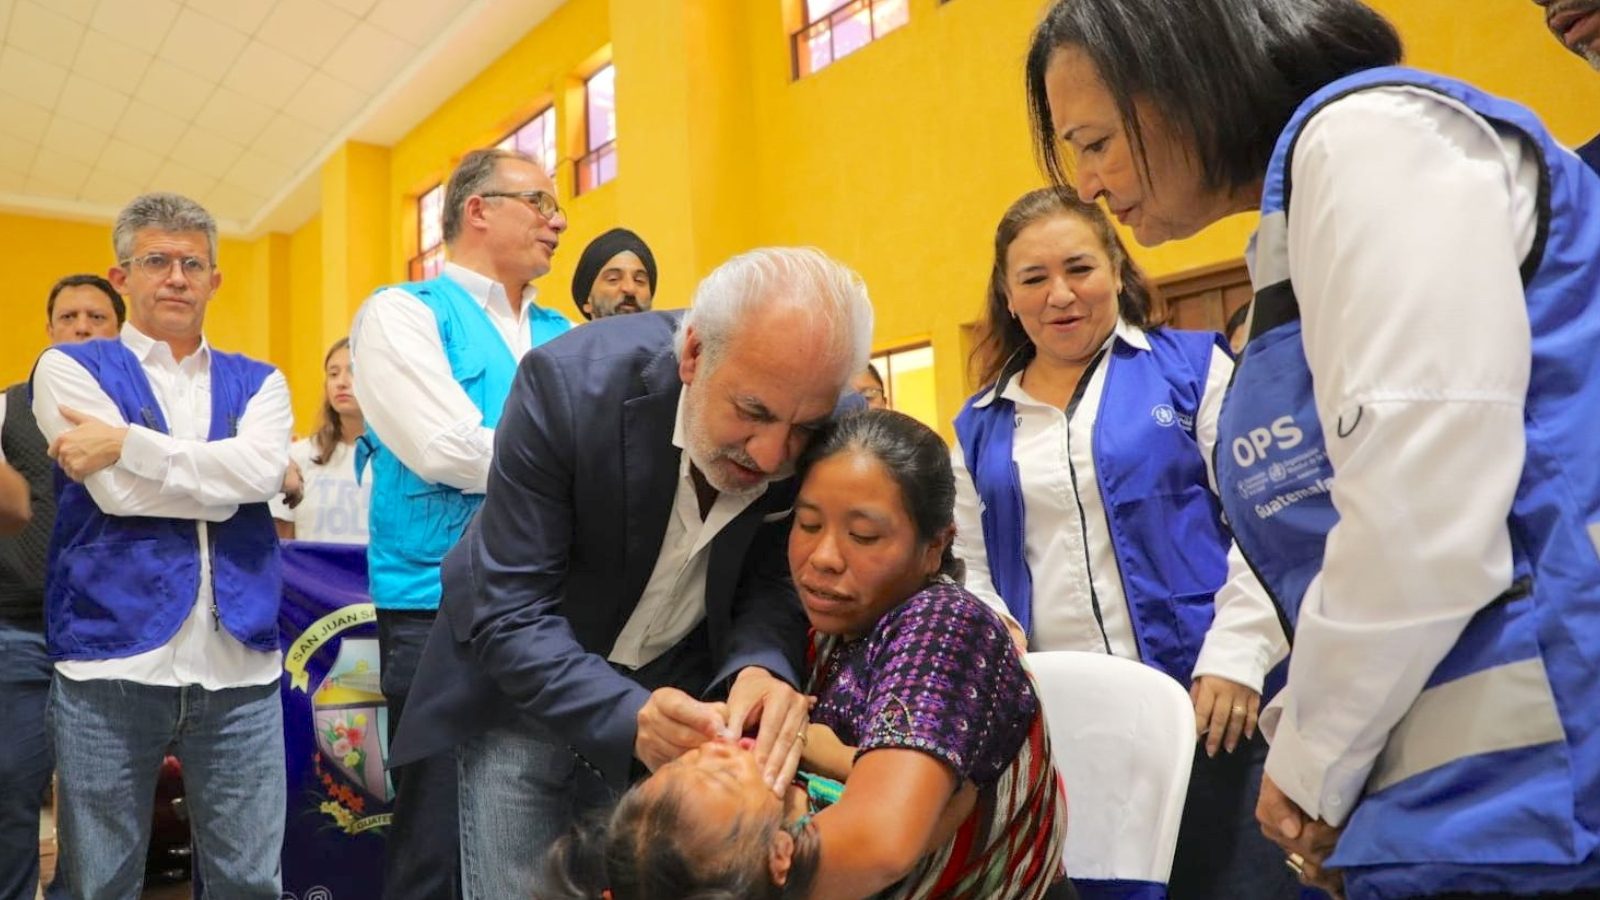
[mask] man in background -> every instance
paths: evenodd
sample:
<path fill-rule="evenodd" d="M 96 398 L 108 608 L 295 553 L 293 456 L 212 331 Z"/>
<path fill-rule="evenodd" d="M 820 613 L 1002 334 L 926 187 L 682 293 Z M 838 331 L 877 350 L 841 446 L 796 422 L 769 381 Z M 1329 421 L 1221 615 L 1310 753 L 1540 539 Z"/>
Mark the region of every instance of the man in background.
<path fill-rule="evenodd" d="M 41 803 L 54 768 L 54 756 L 46 730 L 45 710 L 53 668 L 45 647 L 44 602 L 46 556 L 56 511 L 51 459 L 30 405 L 26 382 L 19 382 L 0 395 L 0 463 L 13 470 L 0 478 L 23 486 L 24 527 L 20 534 L 0 541 L 0 891 L 0 900 L 33 900 L 39 880 L 39 827 Z M 116 338 L 125 316 L 125 302 L 108 281 L 97 275 L 82 274 L 63 277 L 49 290 L 46 333 L 51 344 L 76 343 L 97 338 Z M 45 895 L 50 900 L 68 897 L 64 877 L 57 876 Z"/>
<path fill-rule="evenodd" d="M 549 176 L 530 156 L 510 150 L 478 150 L 465 155 L 447 184 L 441 230 L 451 259 L 437 278 L 379 290 L 362 307 L 352 328 L 351 344 L 355 394 L 369 429 L 355 460 L 357 472 L 372 479 L 368 548 L 370 592 L 377 610 L 382 692 L 386 700 L 391 741 L 405 712 L 419 655 L 439 607 L 439 564 L 484 499 L 497 423 L 519 362 L 530 349 L 571 328 L 569 320 L 540 305 L 532 281 L 546 274 L 566 223 Z M 448 751 L 396 768 L 392 823 L 385 841 L 385 898 L 449 898 L 458 890 L 456 759 Z M 363 473 L 370 452 L 371 472 Z"/>
<path fill-rule="evenodd" d="M 293 417 L 284 376 L 270 365 L 211 347 L 204 336 L 205 312 L 223 277 L 216 265 L 217 229 L 213 217 L 195 201 L 170 193 L 140 195 L 119 213 L 112 233 L 116 262 L 109 280 L 128 300 L 128 322 L 117 339 L 58 345 L 42 353 L 32 377 L 34 415 L 63 479 L 48 557 L 45 600 L 47 643 L 56 665 L 49 714 L 59 776 L 57 808 L 72 896 L 132 900 L 140 894 L 157 774 L 168 749 L 181 761 L 197 870 L 203 873 L 207 896 L 278 900 L 286 789 L 278 637 L 282 566 L 267 501 L 281 490 Z"/>
<path fill-rule="evenodd" d="M 572 291 L 574 302 L 588 320 L 651 310 L 657 282 L 657 266 L 652 251 L 637 234 L 625 228 L 613 228 L 598 237 L 585 248 L 574 273 Z"/>
<path fill-rule="evenodd" d="M 881 375 L 875 365 L 869 362 L 867 367 L 851 378 L 850 388 L 864 398 L 869 409 L 889 409 L 886 387 Z"/>
<path fill-rule="evenodd" d="M 1564 46 L 1584 59 L 1600 72 L 1600 0 L 1534 0 L 1544 11 L 1547 27 Z M 1600 134 L 1576 150 L 1577 154 L 1593 169 L 1600 173 Z"/>

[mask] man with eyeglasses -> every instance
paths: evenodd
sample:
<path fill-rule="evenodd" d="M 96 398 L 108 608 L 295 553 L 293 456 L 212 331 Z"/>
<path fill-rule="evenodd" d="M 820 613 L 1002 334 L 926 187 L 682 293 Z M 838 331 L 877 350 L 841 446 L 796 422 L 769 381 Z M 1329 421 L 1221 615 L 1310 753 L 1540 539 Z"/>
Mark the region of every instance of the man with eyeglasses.
<path fill-rule="evenodd" d="M 204 335 L 205 312 L 222 276 L 216 266 L 217 228 L 209 212 L 187 197 L 155 192 L 137 198 L 120 212 L 112 234 L 117 261 L 108 279 L 127 299 L 128 320 L 119 337 L 55 346 L 41 355 L 33 377 L 33 413 L 61 474 L 56 526 L 49 547 L 45 602 L 49 651 L 56 664 L 50 711 L 59 782 L 57 811 L 68 881 L 75 897 L 138 898 L 156 780 L 168 748 L 181 760 L 196 859 L 210 897 L 278 899 L 285 785 L 278 635 L 281 567 L 268 501 L 280 491 L 293 421 L 284 377 L 270 365 L 209 346 Z"/>
<path fill-rule="evenodd" d="M 520 359 L 532 348 L 570 329 L 570 321 L 540 304 L 532 281 L 547 273 L 566 223 L 549 176 L 529 155 L 493 148 L 468 153 L 448 180 L 441 227 L 450 258 L 438 278 L 382 289 L 368 299 L 356 317 L 351 339 L 355 391 L 369 429 L 357 451 L 357 470 L 371 480 L 369 571 L 379 635 L 382 692 L 386 699 L 391 740 L 403 714 L 418 659 L 440 601 L 439 565 L 482 501 L 489 473 L 494 431 Z M 385 898 L 442 898 L 456 893 L 458 833 L 455 755 L 444 753 L 396 769 L 393 820 L 386 839 Z"/>
<path fill-rule="evenodd" d="M 46 555 L 55 520 L 54 466 L 33 415 L 26 382 L 20 382 L 0 393 L 0 463 L 13 465 L 24 488 L 23 511 L 27 513 L 21 533 L 0 540 L 0 734 L 6 737 L 0 741 L 0 898 L 34 897 L 39 881 L 38 833 L 42 800 L 55 765 L 44 712 L 54 669 L 46 648 L 44 615 Z M 108 281 L 95 274 L 74 274 L 58 280 L 48 293 L 46 334 L 51 344 L 75 343 L 98 338 L 116 338 L 125 317 L 125 302 Z M 68 897 L 65 878 L 58 875 L 44 894 L 50 900 Z"/>
<path fill-rule="evenodd" d="M 889 408 L 885 384 L 880 373 L 874 364 L 870 364 L 851 378 L 850 388 L 863 397 L 869 409 L 885 409 Z"/>

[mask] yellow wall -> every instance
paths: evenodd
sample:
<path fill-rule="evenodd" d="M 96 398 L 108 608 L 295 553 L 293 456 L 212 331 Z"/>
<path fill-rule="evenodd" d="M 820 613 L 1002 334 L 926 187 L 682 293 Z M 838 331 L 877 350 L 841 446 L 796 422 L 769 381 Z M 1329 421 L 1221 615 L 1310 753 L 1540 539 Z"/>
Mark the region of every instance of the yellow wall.
<path fill-rule="evenodd" d="M 47 346 L 45 305 L 50 287 L 63 275 L 78 273 L 105 274 L 113 259 L 109 226 L 0 214 L 0 246 L 5 247 L 7 298 L 3 307 L 7 310 L 8 327 L 0 330 L 0 384 L 9 385 L 26 377 L 39 353 Z"/>
<path fill-rule="evenodd" d="M 463 153 L 497 140 L 546 105 L 556 104 L 561 164 L 556 183 L 571 223 L 549 275 L 541 281 L 541 302 L 575 319 L 568 283 L 583 245 L 614 224 L 632 227 L 651 243 L 661 269 L 658 303 L 665 308 L 685 306 L 699 277 L 733 253 L 764 244 L 811 244 L 825 249 L 864 274 L 878 310 L 876 349 L 933 341 L 939 415 L 947 421 L 966 394 L 962 327 L 978 313 L 994 222 L 1012 199 L 1041 181 L 1030 155 L 1020 65 L 1043 0 L 910 0 L 910 24 L 804 80 L 791 80 L 789 46 L 799 0 L 569 0 L 392 147 L 348 144 L 323 165 L 321 212 L 294 233 L 225 242 L 220 255 L 225 281 L 208 323 L 217 345 L 266 356 L 285 370 L 295 396 L 298 432 L 310 430 L 320 401 L 321 357 L 371 288 L 406 277 L 406 262 L 416 252 L 415 197 L 444 178 Z M 1476 4 L 1470 15 L 1433 0 L 1372 0 L 1401 29 L 1413 64 L 1459 76 L 1538 109 L 1558 137 L 1575 144 L 1600 129 L 1600 78 L 1554 42 L 1530 2 Z M 0 339 L 0 376 L 20 379 L 43 344 L 43 321 L 36 311 L 50 282 L 67 271 L 104 270 L 111 255 L 106 227 L 0 215 L 0 246 L 10 247 L 12 306 L 24 324 Z M 581 78 L 611 58 L 617 66 L 618 179 L 574 198 L 573 160 L 584 152 Z M 1238 258 L 1254 222 L 1249 215 L 1234 217 L 1185 242 L 1134 253 L 1157 276 Z"/>
<path fill-rule="evenodd" d="M 562 159 L 557 173 L 558 191 L 572 223 L 555 258 L 555 270 L 539 282 L 542 304 L 580 321 L 567 289 L 577 257 L 588 240 L 616 224 L 616 199 L 610 185 L 574 199 L 572 161 L 582 154 L 580 71 L 586 74 L 601 63 L 596 57 L 607 45 L 609 8 L 605 0 L 569 0 L 389 150 L 389 159 L 390 277 L 405 279 L 407 261 L 417 253 L 416 197 L 447 178 L 458 159 L 468 151 L 494 143 L 542 109 L 557 103 L 558 153 Z"/>
<path fill-rule="evenodd" d="M 756 91 L 755 116 L 748 129 L 759 161 L 752 191 L 761 210 L 749 243 L 813 243 L 853 265 L 866 277 L 878 312 L 876 348 L 933 340 L 941 417 L 948 422 L 967 393 L 959 324 L 978 318 L 990 260 L 993 226 L 1010 200 L 1042 182 L 1031 156 L 1020 68 L 1030 30 L 1041 9 L 1040 0 L 912 0 L 909 25 L 798 83 L 791 81 L 780 3 L 752 4 L 748 34 L 750 70 L 729 76 L 748 78 Z M 1600 130 L 1600 78 L 1547 34 L 1539 11 L 1530 3 L 1477 4 L 1467 16 L 1456 5 L 1420 0 L 1376 0 L 1373 5 L 1392 19 L 1407 43 L 1410 64 L 1453 74 L 1537 109 L 1558 136 L 1574 144 Z M 1239 258 L 1256 217 L 1231 217 L 1187 241 L 1133 253 L 1155 277 Z"/>
<path fill-rule="evenodd" d="M 322 259 L 322 223 L 319 215 L 294 232 L 288 240 L 290 310 L 288 323 L 287 354 L 279 350 L 273 360 L 288 376 L 295 411 L 296 433 L 303 435 L 315 431 L 322 398 L 322 358 L 330 341 L 324 342 L 319 330 L 304 325 L 305 320 L 319 321 L 323 306 Z"/>
<path fill-rule="evenodd" d="M 114 263 L 110 225 L 85 223 L 0 213 L 0 247 L 6 247 L 8 295 L 4 306 L 12 326 L 0 331 L 0 384 L 10 384 L 26 377 L 39 353 L 48 345 L 45 308 L 50 287 L 62 276 L 80 273 L 105 274 Z M 256 265 L 251 242 L 223 239 L 218 250 L 218 264 L 223 274 L 223 285 L 208 311 L 210 339 L 225 348 L 262 356 L 268 355 L 267 305 L 253 302 Z"/>

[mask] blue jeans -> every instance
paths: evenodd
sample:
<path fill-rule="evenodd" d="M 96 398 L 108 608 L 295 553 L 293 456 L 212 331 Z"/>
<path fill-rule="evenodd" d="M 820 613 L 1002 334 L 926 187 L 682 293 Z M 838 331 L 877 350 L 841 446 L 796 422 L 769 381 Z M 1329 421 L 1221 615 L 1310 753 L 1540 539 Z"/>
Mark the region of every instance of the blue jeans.
<path fill-rule="evenodd" d="M 555 841 L 590 814 L 609 809 L 619 796 L 598 772 L 580 759 L 568 744 L 539 725 L 524 719 L 496 727 L 463 742 L 457 749 L 459 775 L 461 868 L 464 900 L 496 900 L 545 895 L 549 890 L 545 877 L 545 857 Z M 678 644 L 643 667 L 624 674 L 648 690 L 672 684 L 697 694 L 713 679 L 707 629 L 704 622 Z M 643 767 L 635 761 L 634 775 L 643 777 Z"/>
<path fill-rule="evenodd" d="M 76 681 L 57 676 L 51 690 L 50 714 L 60 776 L 58 811 L 74 896 L 82 900 L 137 900 L 141 890 L 152 818 L 153 796 L 161 762 L 169 747 L 181 762 L 194 844 L 195 870 L 209 897 L 278 900 L 281 891 L 280 860 L 285 822 L 286 781 L 282 711 L 277 684 L 208 691 L 196 686 L 160 687 L 119 680 Z"/>
<path fill-rule="evenodd" d="M 47 655 L 42 627 L 35 628 L 0 619 L 0 900 L 33 900 L 38 882 L 40 807 L 54 767 L 53 753 L 46 726 L 46 705 L 54 667 Z M 51 900 L 63 900 L 67 895 L 64 878 L 58 876 L 45 894 Z"/>
<path fill-rule="evenodd" d="M 499 727 L 470 738 L 457 748 L 460 794 L 460 837 L 463 896 L 466 900 L 491 900 L 544 896 L 548 889 L 544 866 L 548 849 L 586 815 L 608 808 L 617 798 L 597 773 L 578 761 L 573 749 L 562 743 L 533 736 L 524 728 Z"/>

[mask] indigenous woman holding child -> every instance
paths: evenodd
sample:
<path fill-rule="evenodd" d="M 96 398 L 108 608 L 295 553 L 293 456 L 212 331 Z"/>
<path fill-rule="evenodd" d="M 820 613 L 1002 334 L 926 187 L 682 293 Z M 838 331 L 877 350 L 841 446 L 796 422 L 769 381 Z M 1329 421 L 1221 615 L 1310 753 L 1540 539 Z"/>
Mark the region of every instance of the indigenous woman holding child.
<path fill-rule="evenodd" d="M 1249 340 L 1218 420 L 1218 487 L 1237 541 L 1296 630 L 1287 683 L 1261 718 L 1272 739 L 1258 810 L 1261 824 L 1309 879 L 1360 900 L 1423 897 L 1594 897 L 1600 883 L 1600 663 L 1594 641 L 1600 614 L 1600 242 L 1600 179 L 1523 108 L 1456 80 L 1399 66 L 1401 43 L 1390 23 L 1358 0 L 1061 0 L 1035 31 L 1026 71 L 1035 139 L 1052 175 L 1087 200 L 1101 199 L 1147 246 L 1187 237 L 1233 212 L 1261 213 L 1248 255 L 1255 296 Z"/>
<path fill-rule="evenodd" d="M 997 230 L 986 317 L 987 335 L 979 349 L 984 387 L 956 417 L 957 553 L 966 564 L 969 587 L 1006 616 L 1027 649 L 1099 652 L 1141 660 L 1191 689 L 1199 741 L 1170 884 L 1173 897 L 1242 900 L 1298 896 L 1296 881 L 1254 822 L 1253 805 L 1266 748 L 1254 728 L 1267 670 L 1286 652 L 1283 631 L 1269 599 L 1234 547 L 1221 518 L 1210 469 L 1218 411 L 1233 365 L 1217 335 L 1151 327 L 1149 288 L 1099 208 L 1053 188 L 1023 196 L 1006 212 Z"/>
<path fill-rule="evenodd" d="M 790 571 L 818 639 L 812 689 L 817 699 L 801 769 L 813 773 L 779 799 L 765 782 L 751 752 L 737 744 L 713 741 L 665 766 L 626 794 L 608 820 L 564 840 L 551 854 L 552 880 L 574 897 L 610 896 L 616 900 L 677 900 L 681 898 L 1044 898 L 1058 879 L 1067 816 L 1037 694 L 1000 618 L 951 579 L 954 488 L 947 447 L 935 433 L 909 417 L 886 410 L 847 415 L 817 436 L 800 465 L 801 482 L 789 548 Z"/>

